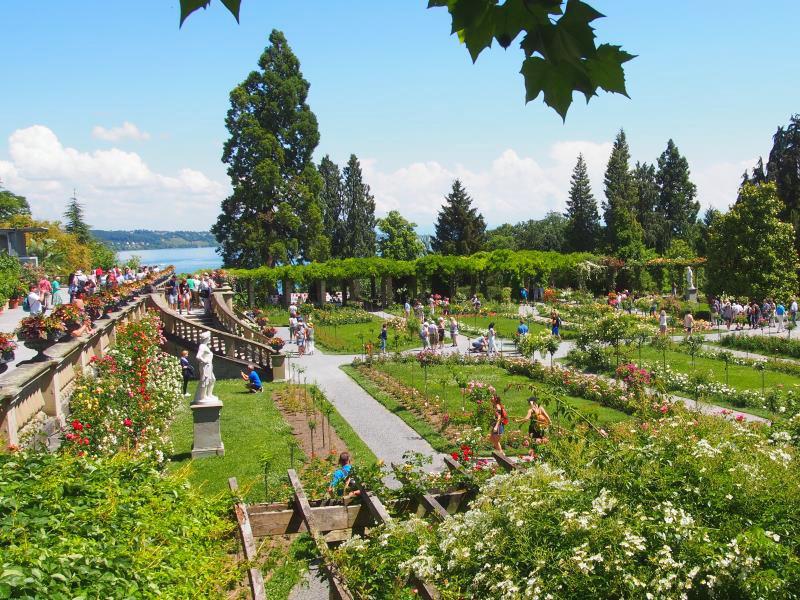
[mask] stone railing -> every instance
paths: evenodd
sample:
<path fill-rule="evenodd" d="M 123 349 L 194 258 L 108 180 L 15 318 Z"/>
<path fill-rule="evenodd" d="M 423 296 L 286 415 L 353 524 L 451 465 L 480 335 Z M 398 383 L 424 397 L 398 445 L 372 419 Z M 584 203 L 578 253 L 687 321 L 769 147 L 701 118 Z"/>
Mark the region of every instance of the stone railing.
<path fill-rule="evenodd" d="M 285 355 L 277 352 L 265 344 L 231 333 L 206 326 L 201 323 L 187 319 L 169 309 L 165 299 L 160 294 L 152 294 L 148 300 L 148 305 L 158 310 L 163 323 L 165 336 L 180 348 L 196 349 L 200 342 L 200 335 L 207 330 L 211 334 L 210 347 L 215 355 L 234 364 L 226 364 L 222 361 L 220 375 L 234 377 L 249 363 L 253 363 L 270 381 L 284 381 L 286 372 Z"/>
<path fill-rule="evenodd" d="M 261 344 L 269 345 L 270 339 L 259 331 L 253 328 L 236 314 L 233 305 L 233 291 L 229 288 L 219 288 L 211 295 L 211 308 L 214 317 L 223 327 L 227 331 L 249 340 L 253 340 Z"/>
<path fill-rule="evenodd" d="M 94 323 L 95 332 L 91 335 L 55 344 L 42 353 L 47 357 L 44 361 L 18 365 L 14 371 L 5 375 L 0 383 L 0 436 L 4 445 L 13 446 L 24 444 L 41 443 L 53 448 L 58 444 L 60 431 L 69 415 L 69 399 L 77 378 L 94 357 L 103 357 L 114 343 L 117 325 L 141 318 L 146 312 L 146 296 L 142 296 L 121 309 Z"/>

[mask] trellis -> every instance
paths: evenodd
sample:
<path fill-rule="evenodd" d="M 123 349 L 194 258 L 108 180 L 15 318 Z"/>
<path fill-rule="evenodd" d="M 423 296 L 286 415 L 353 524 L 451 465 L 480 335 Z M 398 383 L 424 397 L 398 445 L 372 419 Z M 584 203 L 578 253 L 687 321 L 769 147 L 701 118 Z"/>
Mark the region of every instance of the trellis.
<path fill-rule="evenodd" d="M 326 505 L 308 500 L 298 474 L 291 468 L 286 474 L 293 491 L 293 500 L 288 503 L 274 503 L 246 504 L 238 498 L 238 485 L 235 477 L 228 480 L 234 499 L 234 507 L 245 558 L 252 565 L 256 559 L 256 539 L 309 533 L 320 551 L 323 573 L 330 584 L 330 600 L 353 600 L 357 597 L 349 590 L 346 581 L 335 564 L 331 563 L 323 549 L 332 544 L 348 540 L 354 533 L 363 533 L 373 527 L 389 523 L 393 520 L 380 498 L 372 491 L 360 486 L 361 496 L 342 504 Z M 476 493 L 477 485 L 469 489 L 461 489 L 440 493 L 424 492 L 417 497 L 398 501 L 395 506 L 401 515 L 429 516 L 441 522 L 446 521 L 454 514 L 465 510 Z M 412 574 L 406 583 L 407 587 L 413 588 L 423 600 L 439 600 L 441 596 L 434 584 Z M 256 600 L 266 600 L 264 580 L 259 568 L 254 566 L 247 569 L 252 598 Z M 520 465 L 503 455 L 492 453 L 493 458 L 500 467 L 507 471 L 521 469 Z M 449 455 L 443 458 L 448 469 L 460 473 L 467 481 L 472 479 L 471 474 Z"/>

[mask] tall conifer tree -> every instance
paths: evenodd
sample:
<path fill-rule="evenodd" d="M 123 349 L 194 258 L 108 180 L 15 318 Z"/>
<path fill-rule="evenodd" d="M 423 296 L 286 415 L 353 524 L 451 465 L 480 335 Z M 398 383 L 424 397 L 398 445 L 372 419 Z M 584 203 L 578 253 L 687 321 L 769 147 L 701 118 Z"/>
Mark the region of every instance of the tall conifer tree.
<path fill-rule="evenodd" d="M 655 177 L 659 187 L 659 195 L 657 211 L 660 234 L 656 241 L 656 251 L 664 253 L 674 238 L 686 238 L 690 233 L 695 225 L 700 206 L 695 199 L 696 193 L 696 186 L 691 182 L 688 163 L 685 157 L 681 156 L 675 143 L 670 139 L 665 150 L 658 159 L 658 169 Z"/>
<path fill-rule="evenodd" d="M 632 174 L 629 167 L 630 155 L 629 149 L 624 131 L 621 129 L 616 137 L 608 163 L 604 179 L 606 200 L 603 204 L 604 218 L 606 225 L 605 235 L 608 248 L 613 252 L 617 253 L 623 248 L 627 247 L 640 246 L 642 241 L 642 230 L 636 219 L 635 212 L 636 192 Z"/>
<path fill-rule="evenodd" d="M 565 216 L 568 220 L 566 228 L 566 241 L 569 248 L 575 251 L 593 251 L 597 246 L 600 227 L 597 203 L 592 193 L 586 165 L 583 155 L 579 154 L 571 179 L 571 186 Z"/>
<path fill-rule="evenodd" d="M 84 215 L 83 206 L 78 202 L 76 192 L 71 198 L 64 213 L 64 217 L 66 221 L 64 228 L 67 232 L 73 234 L 81 244 L 88 244 L 92 238 L 89 225 L 84 221 Z"/>
<path fill-rule="evenodd" d="M 636 192 L 636 200 L 635 211 L 637 220 L 642 227 L 644 244 L 649 248 L 655 248 L 659 233 L 659 221 L 657 213 L 659 198 L 659 189 L 656 179 L 656 170 L 654 165 L 637 162 L 633 172 L 633 179 Z"/>
<path fill-rule="evenodd" d="M 327 258 L 329 243 L 322 230 L 322 212 L 319 201 L 321 179 L 310 157 L 319 141 L 317 120 L 306 102 L 309 84 L 302 76 L 299 62 L 280 31 L 273 30 L 269 37 L 270 44 L 258 60 L 259 69 L 250 73 L 242 83 L 232 90 L 226 124 L 230 137 L 225 144 L 222 160 L 226 163 L 234 192 L 222 202 L 221 213 L 212 231 L 220 245 L 224 262 L 230 266 L 247 267 Z"/>
<path fill-rule="evenodd" d="M 472 200 L 458 179 L 456 179 L 439 212 L 435 229 L 435 235 L 432 241 L 432 247 L 435 252 L 452 255 L 470 255 L 480 250 L 484 244 L 486 225 L 483 217 L 472 205 Z"/>
<path fill-rule="evenodd" d="M 320 161 L 319 170 L 322 181 L 321 201 L 324 229 L 330 239 L 330 255 L 334 258 L 341 258 L 346 255 L 345 250 L 347 239 L 346 213 L 342 185 L 342 175 L 338 166 L 327 155 Z"/>
<path fill-rule="evenodd" d="M 354 257 L 367 257 L 374 256 L 376 252 L 375 211 L 375 202 L 368 185 L 364 183 L 362 171 L 357 158 L 353 153 L 342 172 L 342 190 L 344 206 L 346 229 L 346 242 L 343 251 L 343 256 Z"/>

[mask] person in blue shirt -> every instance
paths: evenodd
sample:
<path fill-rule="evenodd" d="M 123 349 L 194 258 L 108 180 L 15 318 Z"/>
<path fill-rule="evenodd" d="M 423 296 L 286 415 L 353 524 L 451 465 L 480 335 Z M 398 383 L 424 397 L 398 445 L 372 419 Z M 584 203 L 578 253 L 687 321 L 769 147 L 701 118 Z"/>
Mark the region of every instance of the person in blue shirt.
<path fill-rule="evenodd" d="M 524 335 L 528 333 L 529 329 L 527 325 L 523 319 L 520 319 L 520 323 L 517 328 L 517 333 L 520 335 Z"/>
<path fill-rule="evenodd" d="M 348 488 L 352 474 L 352 466 L 350 463 L 350 457 L 349 452 L 342 452 L 339 457 L 338 467 L 334 472 L 328 490 L 329 495 L 347 496 L 360 495 L 359 489 L 348 493 Z"/>
<path fill-rule="evenodd" d="M 784 322 L 786 311 L 785 306 L 779 302 L 775 309 L 775 314 L 778 328 L 777 331 L 779 332 L 783 331 L 784 327 Z"/>
<path fill-rule="evenodd" d="M 256 370 L 256 366 L 253 364 L 248 364 L 249 375 L 243 372 L 241 373 L 242 379 L 246 381 L 248 390 L 252 393 L 257 393 L 263 391 L 261 380 Z"/>
<path fill-rule="evenodd" d="M 527 305 L 528 303 L 528 289 L 523 286 L 520 290 L 520 294 L 522 301 L 523 304 Z"/>

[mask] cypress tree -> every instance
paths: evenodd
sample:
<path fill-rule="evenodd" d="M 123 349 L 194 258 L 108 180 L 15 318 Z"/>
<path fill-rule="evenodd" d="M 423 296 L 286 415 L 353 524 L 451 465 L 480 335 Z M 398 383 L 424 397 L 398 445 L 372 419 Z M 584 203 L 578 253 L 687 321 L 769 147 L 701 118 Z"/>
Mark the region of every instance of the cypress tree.
<path fill-rule="evenodd" d="M 445 202 L 439 211 L 435 228 L 435 235 L 431 243 L 433 250 L 442 254 L 459 255 L 470 255 L 480 250 L 484 242 L 486 226 L 483 216 L 472 206 L 472 200 L 458 179 L 453 182 L 451 191 L 445 198 Z"/>
<path fill-rule="evenodd" d="M 696 186 L 690 181 L 688 162 L 680 153 L 674 142 L 670 139 L 665 150 L 658 159 L 658 169 L 655 177 L 659 187 L 659 194 L 657 212 L 660 233 L 656 241 L 656 250 L 661 253 L 665 252 L 674 237 L 683 238 L 689 235 L 696 222 L 700 206 L 695 199 L 696 193 Z"/>
<path fill-rule="evenodd" d="M 643 242 L 649 248 L 655 248 L 659 233 L 659 221 L 657 211 L 659 199 L 659 188 L 657 183 L 655 166 L 645 163 L 637 163 L 633 171 L 633 179 L 636 192 L 636 202 L 635 209 L 636 217 L 643 230 Z"/>
<path fill-rule="evenodd" d="M 220 245 L 225 264 L 242 268 L 327 258 L 329 243 L 322 230 L 322 212 L 319 201 L 322 182 L 310 157 L 319 142 L 318 121 L 306 102 L 309 84 L 302 76 L 299 61 L 290 48 L 283 33 L 274 29 L 269 37 L 269 45 L 258 60 L 259 69 L 250 73 L 242 83 L 232 90 L 226 124 L 230 136 L 225 144 L 222 159 L 227 166 L 234 193 L 222 202 L 221 213 L 212 231 Z"/>
<path fill-rule="evenodd" d="M 642 230 L 636 219 L 635 213 L 636 193 L 634 182 L 629 166 L 630 154 L 625 134 L 622 128 L 616 137 L 608 163 L 604 179 L 606 200 L 603 204 L 604 218 L 606 225 L 606 242 L 608 247 L 612 252 L 617 253 L 625 247 L 640 246 L 642 242 Z"/>
<path fill-rule="evenodd" d="M 326 155 L 322 160 L 319 166 L 319 172 L 322 180 L 321 205 L 323 212 L 323 220 L 324 228 L 330 239 L 330 255 L 334 258 L 344 258 L 347 239 L 346 215 L 342 185 L 342 175 L 338 166 Z"/>
<path fill-rule="evenodd" d="M 600 229 L 599 215 L 596 201 L 592 193 L 586 165 L 583 155 L 579 154 L 578 159 L 573 171 L 566 213 L 567 222 L 566 229 L 566 241 L 569 248 L 574 251 L 591 251 L 596 248 Z"/>
<path fill-rule="evenodd" d="M 778 195 L 781 201 L 779 216 L 781 220 L 792 224 L 795 229 L 795 245 L 800 251 L 800 115 L 796 114 L 791 117 L 789 125 L 785 128 L 779 127 L 773 138 L 773 147 L 770 152 L 765 177 L 763 166 L 761 170 L 761 179 L 775 182 Z M 757 178 L 756 169 L 753 178 Z"/>
<path fill-rule="evenodd" d="M 353 153 L 342 172 L 342 189 L 346 229 L 346 242 L 343 251 L 343 255 L 349 257 L 367 257 L 374 256 L 376 252 L 375 211 L 375 202 L 368 185 L 364 183 L 362 171 L 357 158 Z"/>

